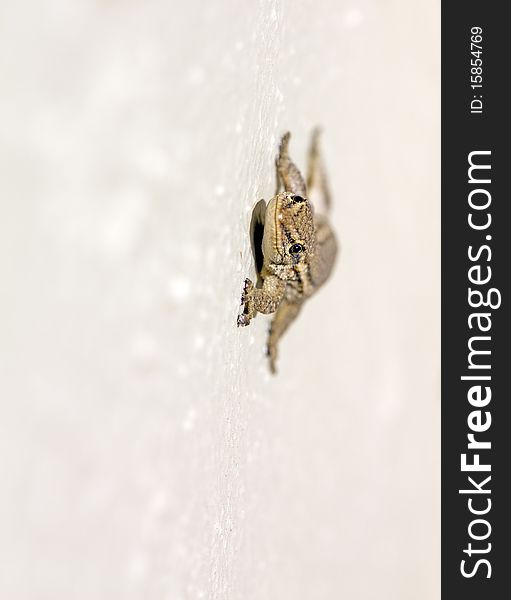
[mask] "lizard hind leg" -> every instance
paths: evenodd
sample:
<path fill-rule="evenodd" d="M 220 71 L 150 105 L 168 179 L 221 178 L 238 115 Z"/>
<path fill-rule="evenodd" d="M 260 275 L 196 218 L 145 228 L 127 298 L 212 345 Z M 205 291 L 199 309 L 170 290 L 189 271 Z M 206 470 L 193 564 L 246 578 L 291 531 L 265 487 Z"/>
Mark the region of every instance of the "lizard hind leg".
<path fill-rule="evenodd" d="M 328 213 L 331 206 L 331 195 L 325 170 L 323 161 L 319 147 L 319 139 L 322 131 L 317 126 L 313 131 L 309 148 L 308 157 L 307 180 L 307 188 L 310 194 L 314 192 L 319 193 L 320 199 L 323 205 L 324 212 Z"/>
<path fill-rule="evenodd" d="M 280 304 L 271 323 L 269 333 L 267 348 L 267 354 L 269 358 L 271 374 L 276 374 L 276 364 L 278 353 L 278 344 L 280 339 L 285 332 L 298 315 L 301 309 L 301 303 L 293 303 L 283 300 Z"/>

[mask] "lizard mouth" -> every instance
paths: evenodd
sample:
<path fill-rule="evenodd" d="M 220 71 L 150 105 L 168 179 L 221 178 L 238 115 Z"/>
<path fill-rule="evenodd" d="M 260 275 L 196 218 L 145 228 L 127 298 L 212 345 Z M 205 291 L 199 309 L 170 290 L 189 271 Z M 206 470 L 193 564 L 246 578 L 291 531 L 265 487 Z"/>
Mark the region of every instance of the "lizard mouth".
<path fill-rule="evenodd" d="M 283 205 L 283 201 L 287 199 L 285 195 L 284 197 L 279 197 L 277 198 L 274 223 L 275 247 L 275 251 L 282 259 L 282 255 L 279 248 L 282 248 L 282 236 L 284 227 L 282 223 L 283 217 L 282 211 Z"/>
<path fill-rule="evenodd" d="M 264 227 L 263 252 L 265 256 L 275 264 L 280 265 L 291 263 L 291 259 L 288 250 L 289 246 L 303 237 L 298 234 L 299 222 L 304 219 L 300 215 L 307 211 L 308 201 L 304 198 L 289 192 L 282 192 L 271 200 L 268 206 Z"/>

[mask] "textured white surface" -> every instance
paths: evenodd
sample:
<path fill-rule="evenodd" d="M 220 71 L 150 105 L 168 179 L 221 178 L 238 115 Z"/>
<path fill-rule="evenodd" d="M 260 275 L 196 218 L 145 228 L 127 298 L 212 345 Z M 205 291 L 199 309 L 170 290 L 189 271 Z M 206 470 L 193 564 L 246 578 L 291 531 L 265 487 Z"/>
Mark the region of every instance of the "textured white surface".
<path fill-rule="evenodd" d="M 88 600 L 140 599 L 319 600 L 430 600 L 439 596 L 439 8 L 428 0 L 216 1 L 41 1 L 2 4 L 0 46 L 1 271 L 0 592 L 1 599 Z M 279 377 L 270 378 L 263 353 L 267 320 L 260 316 L 247 330 L 234 327 L 243 277 L 253 273 L 247 230 L 254 201 L 273 195 L 276 142 L 285 129 L 293 131 L 291 153 L 302 167 L 310 129 L 318 123 L 324 127 L 323 146 L 335 200 L 334 222 L 344 249 L 333 279 L 308 305 L 282 344 Z"/>

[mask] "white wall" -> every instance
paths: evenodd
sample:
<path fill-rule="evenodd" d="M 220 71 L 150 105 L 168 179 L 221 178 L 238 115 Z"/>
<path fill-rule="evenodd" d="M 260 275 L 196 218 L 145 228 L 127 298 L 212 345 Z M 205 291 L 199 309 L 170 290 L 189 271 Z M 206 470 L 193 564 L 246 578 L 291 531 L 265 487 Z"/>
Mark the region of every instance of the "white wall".
<path fill-rule="evenodd" d="M 2 4 L 0 19 L 0 140 L 1 177 L 0 264 L 0 397 L 0 597 L 5 599 L 84 600 L 142 599 L 317 600 L 429 600 L 439 597 L 439 5 L 428 0 L 204 1 L 171 2 L 167 0 L 85 1 L 45 0 Z M 335 200 L 334 222 L 344 249 L 333 279 L 307 306 L 282 345 L 279 376 L 271 378 L 263 354 L 267 319 L 259 316 L 247 330 L 234 327 L 243 277 L 253 273 L 247 230 L 254 201 L 273 195 L 276 140 L 287 128 L 293 132 L 291 153 L 302 166 L 309 132 L 316 123 L 324 127 L 323 145 Z"/>

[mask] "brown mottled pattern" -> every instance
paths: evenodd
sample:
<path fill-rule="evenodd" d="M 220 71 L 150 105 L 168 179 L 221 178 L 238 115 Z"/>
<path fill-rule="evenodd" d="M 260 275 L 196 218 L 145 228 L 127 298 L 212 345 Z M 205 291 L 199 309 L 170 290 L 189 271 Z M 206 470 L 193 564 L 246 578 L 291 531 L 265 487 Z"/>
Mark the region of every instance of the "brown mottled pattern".
<path fill-rule="evenodd" d="M 288 149 L 290 134 L 286 133 L 282 139 L 276 163 L 279 186 L 283 184 L 284 190 L 271 199 L 264 214 L 264 231 L 262 243 L 264 262 L 259 277 L 262 285 L 255 287 L 251 280 L 246 279 L 241 300 L 242 310 L 238 318 L 238 326 L 247 326 L 258 311 L 265 314 L 275 313 L 270 328 L 267 351 L 272 372 L 276 373 L 277 346 L 280 338 L 298 314 L 304 301 L 309 297 L 328 279 L 334 263 L 337 251 L 336 239 L 326 217 L 322 215 L 315 215 L 307 196 L 307 187 L 299 170 L 289 158 Z M 326 207 L 330 207 L 330 196 L 318 145 L 319 134 L 317 130 L 313 134 L 310 149 L 307 181 L 310 186 L 318 186 Z"/>

